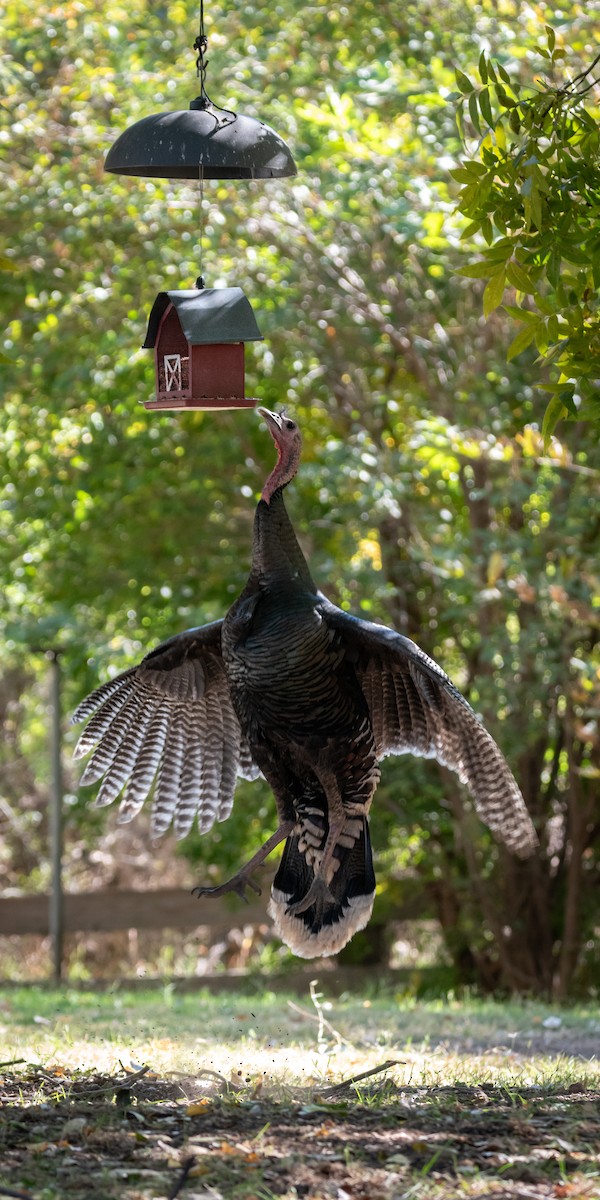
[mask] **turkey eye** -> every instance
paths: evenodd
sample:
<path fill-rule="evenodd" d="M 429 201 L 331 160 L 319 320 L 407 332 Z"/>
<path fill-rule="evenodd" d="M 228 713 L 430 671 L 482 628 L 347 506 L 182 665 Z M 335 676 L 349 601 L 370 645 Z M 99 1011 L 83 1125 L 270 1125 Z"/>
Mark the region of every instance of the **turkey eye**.
<path fill-rule="evenodd" d="M 289 420 L 287 421 L 286 422 L 286 427 L 288 430 L 292 430 L 296 428 L 295 424 L 293 421 Z"/>

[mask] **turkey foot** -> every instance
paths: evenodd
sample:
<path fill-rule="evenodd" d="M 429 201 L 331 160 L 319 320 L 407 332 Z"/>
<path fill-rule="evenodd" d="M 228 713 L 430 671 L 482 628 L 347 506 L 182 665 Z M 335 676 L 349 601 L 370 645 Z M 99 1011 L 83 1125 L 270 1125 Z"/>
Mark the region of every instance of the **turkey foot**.
<path fill-rule="evenodd" d="M 261 888 L 249 877 L 259 867 L 272 850 L 290 835 L 294 828 L 294 823 L 290 821 L 281 824 L 278 828 L 249 861 L 229 880 L 220 885 L 209 887 L 197 886 L 192 889 L 192 894 L 200 898 L 205 897 L 210 897 L 214 898 L 230 892 L 236 892 L 246 903 L 250 903 L 246 894 L 246 887 L 250 888 L 258 895 L 262 895 Z"/>
<path fill-rule="evenodd" d="M 310 906 L 315 905 L 317 917 L 321 918 L 327 909 L 337 902 L 325 880 L 317 875 L 314 879 L 307 893 L 301 900 L 289 906 L 286 911 L 288 915 L 296 916 L 306 911 Z"/>
<path fill-rule="evenodd" d="M 338 818 L 337 822 L 331 823 L 324 849 L 318 868 L 311 885 L 304 897 L 299 901 L 289 906 L 286 911 L 288 915 L 295 916 L 300 915 L 313 905 L 315 906 L 317 919 L 321 920 L 329 907 L 335 906 L 338 902 L 333 895 L 328 884 L 326 877 L 339 837 L 343 829 L 343 821 Z"/>
<path fill-rule="evenodd" d="M 197 886 L 193 888 L 191 894 L 199 898 L 208 897 L 216 898 L 229 892 L 235 892 L 243 899 L 245 903 L 249 903 L 245 889 L 249 886 L 259 897 L 262 893 L 262 890 L 247 874 L 244 868 L 229 880 L 220 885 L 211 887 Z"/>

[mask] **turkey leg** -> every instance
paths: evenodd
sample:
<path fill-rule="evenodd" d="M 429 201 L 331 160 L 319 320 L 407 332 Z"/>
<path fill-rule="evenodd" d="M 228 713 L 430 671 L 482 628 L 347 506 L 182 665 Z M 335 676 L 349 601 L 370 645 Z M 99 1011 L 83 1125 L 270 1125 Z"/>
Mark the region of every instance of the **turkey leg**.
<path fill-rule="evenodd" d="M 299 915 L 314 904 L 318 915 L 322 917 L 327 908 L 337 903 L 329 887 L 329 882 L 335 872 L 330 866 L 340 837 L 344 830 L 347 814 L 339 787 L 334 775 L 329 771 L 316 768 L 316 772 L 324 788 L 327 799 L 329 830 L 321 858 L 312 883 L 304 897 L 299 901 L 289 906 L 286 911 L 290 915 Z"/>
<path fill-rule="evenodd" d="M 270 853 L 274 849 L 291 834 L 294 828 L 294 821 L 283 822 L 246 864 L 229 880 L 220 885 L 212 887 L 195 886 L 192 890 L 192 895 L 199 897 L 218 897 L 229 892 L 235 892 L 247 903 L 249 902 L 245 892 L 246 887 L 251 888 L 257 895 L 261 896 L 261 888 L 249 877 L 259 867 Z"/>
<path fill-rule="evenodd" d="M 328 871 L 339 836 L 343 830 L 344 826 L 343 822 L 331 828 L 321 862 L 315 873 L 313 881 L 304 897 L 299 901 L 289 906 L 286 911 L 290 915 L 299 915 L 315 904 L 318 916 L 322 917 L 326 909 L 337 902 L 330 889 L 327 877 Z"/>

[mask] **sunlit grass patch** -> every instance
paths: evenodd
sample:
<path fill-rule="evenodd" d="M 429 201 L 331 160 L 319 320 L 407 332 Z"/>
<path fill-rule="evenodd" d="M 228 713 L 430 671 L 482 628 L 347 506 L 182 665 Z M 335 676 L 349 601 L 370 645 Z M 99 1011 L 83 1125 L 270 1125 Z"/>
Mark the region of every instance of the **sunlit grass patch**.
<path fill-rule="evenodd" d="M 204 991 L 180 994 L 170 985 L 160 988 L 99 993 L 28 988 L 5 991 L 0 998 L 3 1059 L 20 1058 L 41 1064 L 111 1072 L 122 1062 L 145 1063 L 160 1072 L 180 1071 L 193 1075 L 203 1069 L 255 1075 L 287 1087 L 300 1087 L 369 1069 L 387 1057 L 403 1060 L 392 1072 L 395 1080 L 428 1088 L 456 1081 L 524 1087 L 569 1084 L 584 1078 L 595 1083 L 600 1082 L 600 1064 L 594 1056 L 600 1023 L 594 1010 L 583 1007 L 561 1011 L 536 1003 L 431 1001 L 418 1003 L 400 996 L 346 997 L 328 1002 L 318 990 L 298 999 L 266 989 L 215 994 Z"/>

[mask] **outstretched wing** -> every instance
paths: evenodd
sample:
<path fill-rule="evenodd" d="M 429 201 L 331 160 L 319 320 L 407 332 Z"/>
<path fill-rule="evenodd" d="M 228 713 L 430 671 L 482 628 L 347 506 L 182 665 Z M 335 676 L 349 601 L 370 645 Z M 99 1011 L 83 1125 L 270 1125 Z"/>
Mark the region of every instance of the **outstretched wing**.
<path fill-rule="evenodd" d="M 77 759 L 94 749 L 81 780 L 84 785 L 103 780 L 95 804 L 108 805 L 122 793 L 118 820 L 121 824 L 132 819 L 153 790 L 151 825 L 154 835 L 162 834 L 172 822 L 177 837 L 186 836 L 196 815 L 202 833 L 230 815 L 237 775 L 255 779 L 258 774 L 232 705 L 221 649 L 221 620 L 175 636 L 149 653 L 140 664 L 99 687 L 79 705 L 72 719 L 73 723 L 89 718 L 74 752 Z"/>
<path fill-rule="evenodd" d="M 378 756 L 407 753 L 434 758 L 454 771 L 472 794 L 478 813 L 493 833 L 505 843 L 511 851 L 522 857 L 530 856 L 539 842 L 519 788 L 500 750 L 462 695 L 439 666 L 409 639 L 382 626 L 353 617 L 337 608 L 323 597 L 318 608 L 329 627 L 337 632 L 355 669 L 369 707 Z"/>

